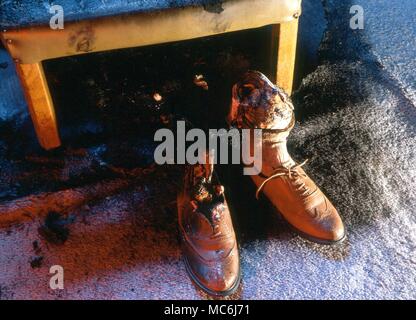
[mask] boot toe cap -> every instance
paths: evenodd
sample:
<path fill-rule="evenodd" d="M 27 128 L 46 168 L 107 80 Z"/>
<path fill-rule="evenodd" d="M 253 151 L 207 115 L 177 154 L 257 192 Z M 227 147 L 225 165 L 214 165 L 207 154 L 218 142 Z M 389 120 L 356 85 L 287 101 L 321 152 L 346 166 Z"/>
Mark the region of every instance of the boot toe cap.
<path fill-rule="evenodd" d="M 210 294 L 224 296 L 232 294 L 238 286 L 240 279 L 240 270 L 238 252 L 231 252 L 229 257 L 221 261 L 214 262 L 205 262 L 195 257 L 187 256 L 186 261 L 188 271 L 196 284 Z"/>
<path fill-rule="evenodd" d="M 336 217 L 336 218 L 327 219 L 330 221 L 325 221 L 322 225 L 318 233 L 318 237 L 329 242 L 338 242 L 344 239 L 345 237 L 345 229 L 343 224 L 340 218 Z"/>
<path fill-rule="evenodd" d="M 315 209 L 315 217 L 309 225 L 310 227 L 305 233 L 309 234 L 313 238 L 315 238 L 316 242 L 320 242 L 329 244 L 341 242 L 345 237 L 345 228 L 341 218 L 335 208 L 331 208 L 328 214 L 328 211 L 321 215 L 316 211 L 320 209 Z"/>

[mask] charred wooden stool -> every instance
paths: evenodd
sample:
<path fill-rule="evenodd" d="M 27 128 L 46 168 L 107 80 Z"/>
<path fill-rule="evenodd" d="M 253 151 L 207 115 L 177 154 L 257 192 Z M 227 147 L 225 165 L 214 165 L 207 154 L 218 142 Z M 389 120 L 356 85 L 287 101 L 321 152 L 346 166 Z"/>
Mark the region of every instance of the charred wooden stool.
<path fill-rule="evenodd" d="M 40 144 L 44 149 L 53 149 L 61 145 L 54 107 L 42 66 L 42 61 L 49 59 L 94 52 L 164 43 L 201 37 L 235 31 L 273 25 L 272 38 L 272 60 L 274 80 L 289 93 L 292 89 L 298 24 L 298 20 L 301 10 L 301 0 L 179 0 L 175 1 L 163 0 L 109 0 L 105 1 L 97 0 L 82 1 L 78 0 L 62 0 L 56 3 L 62 6 L 64 13 L 64 29 L 51 29 L 49 23 L 52 15 L 49 10 L 52 2 L 40 1 L 29 1 L 18 4 L 8 0 L 0 2 L 0 27 L 2 31 L 0 37 L 13 59 L 23 88 L 29 109 Z"/>

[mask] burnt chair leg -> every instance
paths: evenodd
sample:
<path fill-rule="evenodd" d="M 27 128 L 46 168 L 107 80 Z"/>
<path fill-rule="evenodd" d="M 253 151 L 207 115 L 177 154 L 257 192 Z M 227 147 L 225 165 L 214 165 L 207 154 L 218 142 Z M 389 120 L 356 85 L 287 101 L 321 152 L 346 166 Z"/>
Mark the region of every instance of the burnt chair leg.
<path fill-rule="evenodd" d="M 294 74 L 296 53 L 298 26 L 298 19 L 295 19 L 289 22 L 278 24 L 272 26 L 272 40 L 271 67 L 273 71 L 272 79 L 290 95 L 292 93 Z"/>
<path fill-rule="evenodd" d="M 59 147 L 61 144 L 54 107 L 44 73 L 42 62 L 31 64 L 21 64 L 16 61 L 15 66 L 22 85 L 29 110 L 34 126 L 40 144 L 44 149 L 48 150 Z"/>

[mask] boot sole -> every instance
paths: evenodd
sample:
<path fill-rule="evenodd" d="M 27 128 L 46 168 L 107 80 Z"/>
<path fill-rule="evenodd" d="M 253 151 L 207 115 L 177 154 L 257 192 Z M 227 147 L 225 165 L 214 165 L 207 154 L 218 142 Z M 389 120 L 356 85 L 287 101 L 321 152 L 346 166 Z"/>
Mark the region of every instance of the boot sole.
<path fill-rule="evenodd" d="M 212 296 L 222 297 L 226 297 L 235 293 L 239 286 L 241 281 L 241 269 L 239 269 L 238 275 L 236 280 L 232 287 L 229 289 L 225 291 L 214 291 L 210 289 L 203 285 L 195 275 L 192 270 L 186 257 L 184 256 L 183 258 L 187 272 L 194 284 L 205 292 Z"/>

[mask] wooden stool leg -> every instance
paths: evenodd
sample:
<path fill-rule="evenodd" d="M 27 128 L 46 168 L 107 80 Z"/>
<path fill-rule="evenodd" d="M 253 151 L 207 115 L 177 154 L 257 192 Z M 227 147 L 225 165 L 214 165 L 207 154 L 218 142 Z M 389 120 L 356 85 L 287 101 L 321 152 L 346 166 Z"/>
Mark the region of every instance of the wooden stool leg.
<path fill-rule="evenodd" d="M 44 73 L 42 63 L 40 62 L 33 64 L 22 64 L 16 63 L 16 69 L 22 85 L 31 116 L 40 145 L 45 149 L 48 150 L 61 146 L 55 112 L 48 86 Z"/>
<path fill-rule="evenodd" d="M 272 67 L 274 79 L 278 85 L 284 89 L 290 96 L 292 92 L 294 74 L 296 53 L 298 26 L 298 19 L 294 19 L 293 21 L 275 25 L 272 26 Z"/>

